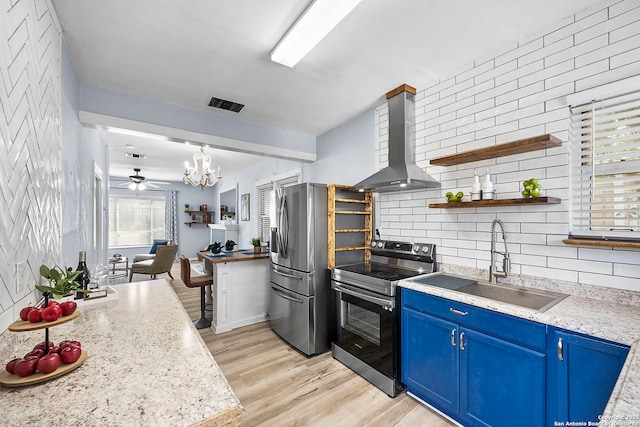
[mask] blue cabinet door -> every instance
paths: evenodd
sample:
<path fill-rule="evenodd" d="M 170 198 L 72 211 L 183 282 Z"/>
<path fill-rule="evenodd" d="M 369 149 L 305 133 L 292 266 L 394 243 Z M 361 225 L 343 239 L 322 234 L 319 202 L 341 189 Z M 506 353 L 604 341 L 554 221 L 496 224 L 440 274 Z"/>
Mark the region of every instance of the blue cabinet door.
<path fill-rule="evenodd" d="M 569 421 L 580 422 L 597 422 L 609 399 L 628 353 L 628 347 L 626 346 L 558 329 L 549 328 L 548 335 L 548 342 L 549 378 L 550 390 L 548 403 L 549 425 L 553 425 L 554 421 L 563 422 Z"/>
<path fill-rule="evenodd" d="M 456 324 L 403 307 L 401 320 L 402 324 L 401 341 L 401 374 L 403 383 L 407 386 L 407 390 L 423 400 L 431 404 L 451 416 L 455 416 L 458 411 L 459 394 L 458 359 L 458 351 L 457 344 L 458 328 Z"/>
<path fill-rule="evenodd" d="M 541 353 L 465 328 L 460 328 L 459 346 L 460 360 L 460 413 L 464 425 L 483 426 L 543 426 L 545 418 L 545 354 Z"/>

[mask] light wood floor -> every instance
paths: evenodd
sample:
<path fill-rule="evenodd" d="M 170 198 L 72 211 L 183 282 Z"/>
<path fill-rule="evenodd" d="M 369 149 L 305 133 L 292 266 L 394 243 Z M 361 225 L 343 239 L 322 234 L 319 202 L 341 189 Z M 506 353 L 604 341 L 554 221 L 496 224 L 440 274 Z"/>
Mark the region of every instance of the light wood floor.
<path fill-rule="evenodd" d="M 294 350 L 270 330 L 267 321 L 219 334 L 214 334 L 210 328 L 199 331 L 203 339 L 246 411 L 242 426 L 328 426 L 332 427 L 349 426 L 422 426 L 445 427 L 454 425 L 404 394 L 392 399 L 339 362 L 333 359 L 330 352 L 309 358 Z M 171 272 L 176 279 L 171 281 L 172 286 L 189 315 L 194 319 L 199 318 L 200 290 L 187 288 L 179 278 L 179 268 L 176 264 Z"/>

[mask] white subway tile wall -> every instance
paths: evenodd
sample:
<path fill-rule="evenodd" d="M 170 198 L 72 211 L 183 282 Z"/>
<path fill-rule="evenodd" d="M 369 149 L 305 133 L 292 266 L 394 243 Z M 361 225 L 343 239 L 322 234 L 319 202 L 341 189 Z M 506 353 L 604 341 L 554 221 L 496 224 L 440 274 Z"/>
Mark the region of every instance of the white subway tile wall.
<path fill-rule="evenodd" d="M 640 291 L 640 251 L 621 249 L 574 247 L 563 244 L 569 230 L 569 112 L 566 96 L 588 89 L 640 74 L 640 4 L 637 0 L 607 1 L 601 6 L 574 16 L 521 42 L 501 49 L 492 57 L 476 61 L 455 74 L 418 89 L 416 96 L 416 163 L 443 184 L 441 189 L 379 194 L 377 202 L 377 223 L 383 238 L 437 243 L 437 262 L 487 270 L 489 265 L 490 227 L 492 219 L 499 218 L 505 223 L 513 273 L 584 284 Z M 468 201 L 475 168 L 481 176 L 489 169 L 499 198 L 521 197 L 521 181 L 534 177 L 539 179 L 544 195 L 562 198 L 561 204 L 447 209 L 428 208 L 429 203 L 444 202 L 446 191 L 463 191 Z M 562 147 L 447 167 L 429 165 L 430 159 L 534 136 L 551 133 L 563 141 Z M 387 105 L 378 107 L 376 160 L 379 167 L 387 165 L 388 121 Z"/>
<path fill-rule="evenodd" d="M 60 68 L 60 28 L 58 20 L 49 1 L 14 0 L 3 4 L 0 14 L 0 198 L 3 202 L 2 220 L 0 224 L 0 332 L 17 318 L 20 308 L 34 302 L 36 298 L 34 284 L 38 282 L 40 263 L 54 264 L 61 261 L 61 190 L 60 185 L 62 164 L 60 134 L 61 97 Z"/>

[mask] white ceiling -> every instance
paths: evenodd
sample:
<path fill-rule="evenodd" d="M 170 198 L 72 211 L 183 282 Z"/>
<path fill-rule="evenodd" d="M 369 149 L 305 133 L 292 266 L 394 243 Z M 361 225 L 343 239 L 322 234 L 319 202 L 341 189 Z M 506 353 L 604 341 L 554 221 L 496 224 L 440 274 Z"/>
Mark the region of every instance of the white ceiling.
<path fill-rule="evenodd" d="M 403 83 L 419 88 L 439 78 L 450 76 L 478 58 L 484 57 L 583 10 L 605 1 L 601 0 L 401 0 L 363 0 L 349 16 L 292 69 L 270 61 L 270 52 L 307 5 L 308 0 L 237 0 L 229 1 L 193 0 L 186 2 L 171 0 L 52 0 L 79 76 L 84 83 L 118 90 L 190 107 L 213 111 L 207 104 L 212 96 L 246 104 L 240 113 L 220 113 L 276 127 L 319 135 L 384 102 L 384 93 Z M 148 143 L 157 150 L 159 170 L 167 170 L 178 154 L 169 151 L 168 142 L 155 141 Z M 119 170 L 134 167 L 120 159 L 119 150 L 112 150 L 110 170 L 114 176 Z M 214 164 L 220 159 L 223 169 L 232 174 L 231 158 L 242 155 L 215 153 Z M 111 135 L 108 142 L 116 146 L 122 135 Z M 165 174 L 154 179 L 179 179 Z M 237 162 L 256 161 L 253 155 Z M 190 159 L 193 150 L 191 146 L 184 155 Z M 136 148 L 144 143 L 135 141 Z"/>

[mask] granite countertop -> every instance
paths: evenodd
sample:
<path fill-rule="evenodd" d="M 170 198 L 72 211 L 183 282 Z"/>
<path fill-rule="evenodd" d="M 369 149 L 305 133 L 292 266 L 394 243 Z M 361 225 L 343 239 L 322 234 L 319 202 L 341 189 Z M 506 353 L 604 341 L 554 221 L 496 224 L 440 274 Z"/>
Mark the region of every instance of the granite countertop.
<path fill-rule="evenodd" d="M 607 300 L 607 288 L 603 288 L 599 299 L 571 295 L 546 311 L 540 312 L 504 303 L 433 286 L 413 282 L 409 280 L 402 280 L 399 285 L 406 288 L 491 310 L 593 336 L 630 346 L 630 351 L 603 415 L 611 420 L 615 419 L 622 420 L 640 416 L 640 364 L 640 355 L 637 350 L 640 344 L 640 310 L 638 306 L 622 304 L 614 298 Z M 560 293 L 564 290 L 555 288 L 550 290 Z"/>
<path fill-rule="evenodd" d="M 0 403 L 3 425 L 67 425 L 120 426 L 141 425 L 168 426 L 205 426 L 238 425 L 244 410 L 168 282 L 164 279 L 112 286 L 118 291 L 118 297 L 78 307 L 82 314 L 75 320 L 49 329 L 50 340 L 57 342 L 66 339 L 78 339 L 88 354 L 86 362 L 76 370 L 61 377 L 39 384 L 17 388 L 0 387 Z M 44 330 L 22 333 L 4 332 L 1 337 L 6 344 L 0 353 L 6 360 L 23 355 L 39 342 L 44 341 Z M 7 347 L 6 342 L 13 342 L 13 350 Z"/>
<path fill-rule="evenodd" d="M 267 259 L 269 256 L 268 252 L 255 253 L 251 250 L 244 251 L 243 249 L 238 251 L 222 252 L 219 254 L 212 254 L 211 252 L 205 251 L 198 252 L 198 258 L 201 260 L 208 260 L 215 264 L 233 262 L 248 261 L 262 259 Z"/>

